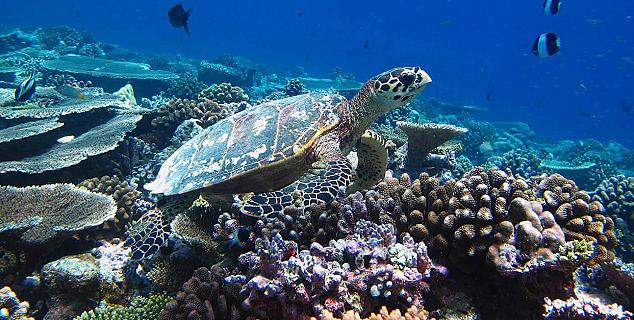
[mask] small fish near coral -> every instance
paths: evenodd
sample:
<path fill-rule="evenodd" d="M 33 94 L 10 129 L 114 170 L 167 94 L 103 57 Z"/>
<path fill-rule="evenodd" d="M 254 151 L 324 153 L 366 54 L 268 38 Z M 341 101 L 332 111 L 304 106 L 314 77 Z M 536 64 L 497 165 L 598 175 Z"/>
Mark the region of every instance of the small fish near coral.
<path fill-rule="evenodd" d="M 544 58 L 552 56 L 556 54 L 560 50 L 561 44 L 559 37 L 555 33 L 547 32 L 549 33 L 544 33 L 537 37 L 533 45 L 532 50 L 533 54 L 540 58 Z"/>
<path fill-rule="evenodd" d="M 36 87 L 35 83 L 34 74 L 33 70 L 29 75 L 16 89 L 14 95 L 16 102 L 23 102 L 28 100 L 32 97 L 35 92 Z"/>
<path fill-rule="evenodd" d="M 179 28 L 183 27 L 188 36 L 190 34 L 188 24 L 189 17 L 191 13 L 192 9 L 185 10 L 183 6 L 179 3 L 173 7 L 168 11 L 168 15 L 170 23 L 173 27 Z"/>

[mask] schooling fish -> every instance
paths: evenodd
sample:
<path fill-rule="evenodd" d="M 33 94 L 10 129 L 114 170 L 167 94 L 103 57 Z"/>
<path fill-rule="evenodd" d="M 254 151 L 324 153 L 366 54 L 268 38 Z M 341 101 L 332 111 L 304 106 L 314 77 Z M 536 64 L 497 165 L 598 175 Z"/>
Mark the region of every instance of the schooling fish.
<path fill-rule="evenodd" d="M 559 0 L 545 0 L 543 6 L 543 10 L 546 15 L 554 15 L 558 13 L 561 5 L 561 1 Z"/>
<path fill-rule="evenodd" d="M 34 93 L 36 88 L 35 83 L 34 76 L 34 72 L 31 72 L 27 78 L 16 88 L 14 96 L 16 102 L 22 102 L 30 99 Z"/>
<path fill-rule="evenodd" d="M 170 9 L 168 13 L 169 20 L 172 26 L 178 28 L 183 27 L 188 36 L 190 34 L 188 27 L 188 20 L 192 10 L 191 8 L 186 11 L 180 3 Z"/>
<path fill-rule="evenodd" d="M 533 54 L 541 58 L 549 57 L 557 53 L 560 49 L 561 44 L 560 40 L 556 34 L 548 32 L 550 33 L 545 33 L 540 35 L 535 41 L 533 45 L 532 50 Z"/>

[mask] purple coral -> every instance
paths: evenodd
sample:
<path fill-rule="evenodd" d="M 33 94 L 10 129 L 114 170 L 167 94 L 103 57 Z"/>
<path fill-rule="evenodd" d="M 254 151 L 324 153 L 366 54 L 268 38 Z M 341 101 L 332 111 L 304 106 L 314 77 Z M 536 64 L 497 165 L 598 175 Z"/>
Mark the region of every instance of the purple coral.
<path fill-rule="evenodd" d="M 239 261 L 245 266 L 257 273 L 242 289 L 243 296 L 248 296 L 242 307 L 263 316 L 273 314 L 265 311 L 272 306 L 278 310 L 284 310 L 285 318 L 306 318 L 325 309 L 334 313 L 340 313 L 348 309 L 354 309 L 360 312 L 368 312 L 385 303 L 396 303 L 403 306 L 421 304 L 424 296 L 429 290 L 429 286 L 423 281 L 430 276 L 431 262 L 427 254 L 427 248 L 423 242 L 417 242 L 407 233 L 402 234 L 402 240 L 398 242 L 394 226 L 387 224 L 380 225 L 361 219 L 355 225 L 353 234 L 343 239 L 331 240 L 327 247 L 314 242 L 308 250 L 296 251 L 297 246 L 294 242 L 283 240 L 279 233 L 270 240 L 260 239 L 256 242 L 257 252 L 250 252 L 240 256 Z"/>

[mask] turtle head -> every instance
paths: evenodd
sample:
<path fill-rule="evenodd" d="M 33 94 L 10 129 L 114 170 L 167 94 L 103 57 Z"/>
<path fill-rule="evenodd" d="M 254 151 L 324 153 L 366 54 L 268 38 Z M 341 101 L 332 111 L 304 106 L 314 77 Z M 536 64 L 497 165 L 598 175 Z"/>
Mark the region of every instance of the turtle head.
<path fill-rule="evenodd" d="M 365 84 L 372 93 L 371 100 L 385 112 L 398 107 L 410 101 L 424 89 L 428 83 L 432 81 L 429 75 L 421 67 L 404 67 L 393 69 L 380 74 L 370 80 Z"/>

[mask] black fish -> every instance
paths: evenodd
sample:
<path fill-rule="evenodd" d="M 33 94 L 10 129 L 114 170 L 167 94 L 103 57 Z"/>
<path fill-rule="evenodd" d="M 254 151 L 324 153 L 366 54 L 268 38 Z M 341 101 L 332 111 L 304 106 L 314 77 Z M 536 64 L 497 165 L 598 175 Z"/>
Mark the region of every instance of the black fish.
<path fill-rule="evenodd" d="M 363 45 L 363 49 L 367 50 L 370 49 L 370 45 L 368 41 L 366 40 Z"/>
<path fill-rule="evenodd" d="M 559 10 L 561 5 L 561 1 L 559 0 L 545 0 L 543 4 L 543 10 L 546 15 L 553 15 L 557 14 Z"/>
<path fill-rule="evenodd" d="M 188 20 L 192 10 L 191 8 L 186 11 L 180 3 L 173 7 L 169 10 L 168 15 L 170 22 L 172 26 L 178 28 L 183 27 L 188 36 L 190 34 L 188 27 Z"/>
<path fill-rule="evenodd" d="M 27 78 L 17 87 L 14 94 L 16 102 L 22 102 L 30 99 L 34 93 L 36 88 L 35 83 L 34 77 L 34 73 L 32 71 Z"/>
<path fill-rule="evenodd" d="M 533 45 L 532 50 L 533 54 L 541 58 L 549 57 L 557 53 L 560 49 L 560 40 L 556 34 L 548 32 L 550 33 L 545 33 L 538 36 Z"/>

